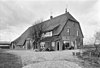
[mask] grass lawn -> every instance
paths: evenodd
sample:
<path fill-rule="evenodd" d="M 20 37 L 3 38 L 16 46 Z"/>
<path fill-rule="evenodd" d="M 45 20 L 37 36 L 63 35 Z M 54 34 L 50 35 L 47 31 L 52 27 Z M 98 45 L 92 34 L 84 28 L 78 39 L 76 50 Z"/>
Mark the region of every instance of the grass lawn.
<path fill-rule="evenodd" d="M 94 49 L 90 49 L 92 48 L 88 49 L 84 52 L 83 51 L 83 55 L 82 56 L 78 56 L 79 60 L 80 59 L 85 61 L 81 62 L 81 64 L 83 67 L 84 68 L 100 68 L 100 57 L 93 55 L 89 56 L 91 55 L 89 55 L 91 51 L 92 54 L 93 52 L 95 53 L 97 52 L 94 52 L 96 50 Z"/>
<path fill-rule="evenodd" d="M 6 53 L 2 50 L 0 50 L 0 68 L 22 68 L 22 64 L 20 59 L 16 56 L 8 53 Z"/>

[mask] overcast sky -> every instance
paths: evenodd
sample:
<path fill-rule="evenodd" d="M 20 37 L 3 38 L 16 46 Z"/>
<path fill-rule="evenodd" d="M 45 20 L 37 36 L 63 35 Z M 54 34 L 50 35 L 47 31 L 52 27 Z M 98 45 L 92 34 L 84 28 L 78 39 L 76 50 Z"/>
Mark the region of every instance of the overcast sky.
<path fill-rule="evenodd" d="M 87 43 L 93 36 L 96 31 L 100 31 L 100 18 L 99 20 L 100 16 L 100 0 L 0 0 L 0 41 L 11 41 L 15 39 L 20 36 L 23 32 L 37 20 L 43 19 L 44 20 L 49 19 L 49 18 L 51 14 L 51 11 L 54 17 L 64 13 L 67 6 L 68 12 L 69 12 L 79 21 L 84 35 L 84 43 Z"/>

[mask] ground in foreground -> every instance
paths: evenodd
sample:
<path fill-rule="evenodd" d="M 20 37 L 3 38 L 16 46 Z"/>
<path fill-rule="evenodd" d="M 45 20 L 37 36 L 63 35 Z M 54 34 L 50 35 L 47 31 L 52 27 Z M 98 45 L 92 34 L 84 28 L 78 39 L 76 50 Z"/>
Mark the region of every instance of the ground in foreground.
<path fill-rule="evenodd" d="M 4 50 L 0 50 L 0 68 L 22 68 L 21 60 L 15 55 L 8 53 L 4 52 Z"/>

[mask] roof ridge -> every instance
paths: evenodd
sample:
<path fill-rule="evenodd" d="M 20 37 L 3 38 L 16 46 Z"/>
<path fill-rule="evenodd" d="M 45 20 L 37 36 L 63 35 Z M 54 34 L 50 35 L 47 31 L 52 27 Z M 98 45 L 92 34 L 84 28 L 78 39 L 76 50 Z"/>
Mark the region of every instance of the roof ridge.
<path fill-rule="evenodd" d="M 44 22 L 57 18 L 66 14 L 68 13 L 64 13 L 59 15 L 58 15 L 52 18 L 53 19 L 49 19 L 42 21 Z"/>

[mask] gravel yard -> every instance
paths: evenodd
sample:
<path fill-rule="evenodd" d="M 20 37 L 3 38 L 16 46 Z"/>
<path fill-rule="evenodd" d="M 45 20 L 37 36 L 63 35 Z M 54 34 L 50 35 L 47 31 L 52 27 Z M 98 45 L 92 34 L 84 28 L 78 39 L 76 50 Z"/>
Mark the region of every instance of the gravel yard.
<path fill-rule="evenodd" d="M 74 62 L 64 61 L 44 61 L 46 62 L 42 62 L 34 64 L 30 64 L 22 68 L 82 68 L 80 67 L 76 64 Z"/>
<path fill-rule="evenodd" d="M 75 50 L 60 51 L 50 52 L 35 52 L 31 50 L 10 50 L 5 52 L 12 54 L 17 55 L 20 57 L 21 57 L 23 68 L 82 68 L 75 62 L 78 61 L 78 58 L 73 56 L 72 53 L 73 52 L 75 52 Z M 76 51 L 78 51 L 77 49 Z"/>

